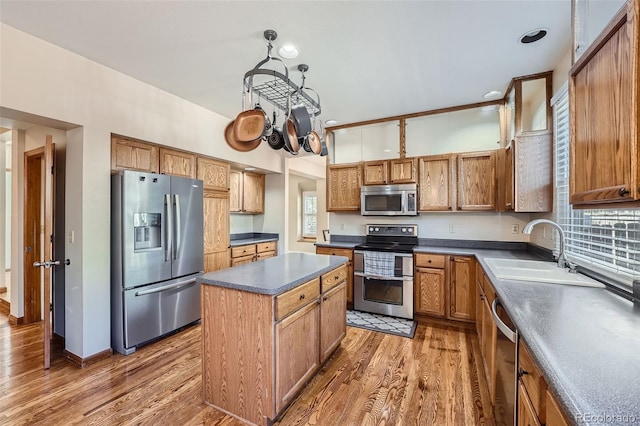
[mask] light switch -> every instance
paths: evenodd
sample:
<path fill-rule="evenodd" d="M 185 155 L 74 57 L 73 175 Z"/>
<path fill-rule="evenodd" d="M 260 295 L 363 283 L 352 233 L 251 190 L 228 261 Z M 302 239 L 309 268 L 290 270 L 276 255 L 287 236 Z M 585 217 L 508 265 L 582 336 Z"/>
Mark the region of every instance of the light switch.
<path fill-rule="evenodd" d="M 72 229 L 68 234 L 68 243 L 73 244 L 75 239 L 75 233 Z"/>

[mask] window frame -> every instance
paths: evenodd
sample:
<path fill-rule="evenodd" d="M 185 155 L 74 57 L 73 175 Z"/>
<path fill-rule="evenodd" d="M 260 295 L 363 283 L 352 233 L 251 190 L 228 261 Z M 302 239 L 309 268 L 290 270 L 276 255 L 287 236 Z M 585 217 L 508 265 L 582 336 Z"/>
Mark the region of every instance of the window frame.
<path fill-rule="evenodd" d="M 300 235 L 302 240 L 316 240 L 317 236 L 317 191 L 301 191 L 301 222 Z M 314 234 L 306 233 L 306 218 L 310 216 L 315 217 L 316 225 L 316 231 Z M 306 200 L 309 195 L 315 198 L 315 213 L 305 213 Z"/>

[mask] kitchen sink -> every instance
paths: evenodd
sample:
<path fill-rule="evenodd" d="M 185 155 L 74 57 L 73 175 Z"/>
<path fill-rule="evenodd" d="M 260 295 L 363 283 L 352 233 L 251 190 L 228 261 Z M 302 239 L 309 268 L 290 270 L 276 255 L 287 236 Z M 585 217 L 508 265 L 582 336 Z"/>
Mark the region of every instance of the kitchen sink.
<path fill-rule="evenodd" d="M 488 258 L 484 261 L 497 278 L 511 280 L 573 285 L 605 288 L 603 284 L 584 275 L 577 273 L 570 273 L 568 268 L 558 268 L 555 262 L 514 259 L 492 258 Z"/>

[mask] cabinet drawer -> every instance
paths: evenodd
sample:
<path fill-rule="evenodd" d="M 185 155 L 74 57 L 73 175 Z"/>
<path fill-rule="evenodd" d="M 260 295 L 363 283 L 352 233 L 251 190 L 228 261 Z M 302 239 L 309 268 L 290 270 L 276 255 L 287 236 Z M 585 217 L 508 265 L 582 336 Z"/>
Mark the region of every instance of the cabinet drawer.
<path fill-rule="evenodd" d="M 239 257 L 243 257 L 248 255 L 252 255 L 256 254 L 256 246 L 254 245 L 248 245 L 244 246 L 234 247 L 231 250 L 231 257 L 234 258 Z"/>
<path fill-rule="evenodd" d="M 440 268 L 444 268 L 445 264 L 445 255 L 427 254 L 420 253 L 415 256 L 415 267 Z"/>
<path fill-rule="evenodd" d="M 337 285 L 343 281 L 347 280 L 347 267 L 348 266 L 344 265 L 327 273 L 322 276 L 322 293 L 323 293 Z"/>
<path fill-rule="evenodd" d="M 271 251 L 275 251 L 276 249 L 277 242 L 275 241 L 269 241 L 271 242 L 266 242 L 257 244 L 257 252 L 260 253 Z"/>
<path fill-rule="evenodd" d="M 523 345 L 521 340 L 519 354 L 519 367 L 518 374 L 523 385 L 526 389 L 529 398 L 536 414 L 543 422 L 544 420 L 544 415 L 543 411 L 544 405 L 544 400 L 546 396 L 546 387 L 544 379 L 538 369 L 525 345 Z"/>
<path fill-rule="evenodd" d="M 255 255 L 246 255 L 248 256 L 244 256 L 233 258 L 231 260 L 231 266 L 236 266 L 244 264 L 253 262 L 255 259 Z"/>
<path fill-rule="evenodd" d="M 319 277 L 277 296 L 275 301 L 276 307 L 275 312 L 276 316 L 276 320 L 280 320 L 308 303 L 319 296 L 320 286 L 320 279 Z"/>
<path fill-rule="evenodd" d="M 259 252 L 257 255 L 257 260 L 260 260 L 268 258 L 275 257 L 276 256 L 275 251 L 268 251 L 266 252 Z"/>
<path fill-rule="evenodd" d="M 348 257 L 351 262 L 353 259 L 353 250 L 349 249 L 345 249 L 328 247 L 316 247 L 316 254 L 332 255 L 339 256 L 343 256 Z"/>

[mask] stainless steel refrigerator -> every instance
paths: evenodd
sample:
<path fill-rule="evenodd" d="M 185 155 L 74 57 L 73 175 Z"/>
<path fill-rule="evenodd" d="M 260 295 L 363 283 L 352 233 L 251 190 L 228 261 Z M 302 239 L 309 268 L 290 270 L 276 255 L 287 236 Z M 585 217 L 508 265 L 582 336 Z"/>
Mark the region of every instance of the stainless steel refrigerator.
<path fill-rule="evenodd" d="M 111 306 L 112 348 L 120 353 L 129 354 L 135 351 L 138 345 L 154 340 L 200 319 L 200 289 L 194 278 L 203 271 L 203 181 L 136 171 L 124 171 L 112 176 L 111 263 Z"/>

